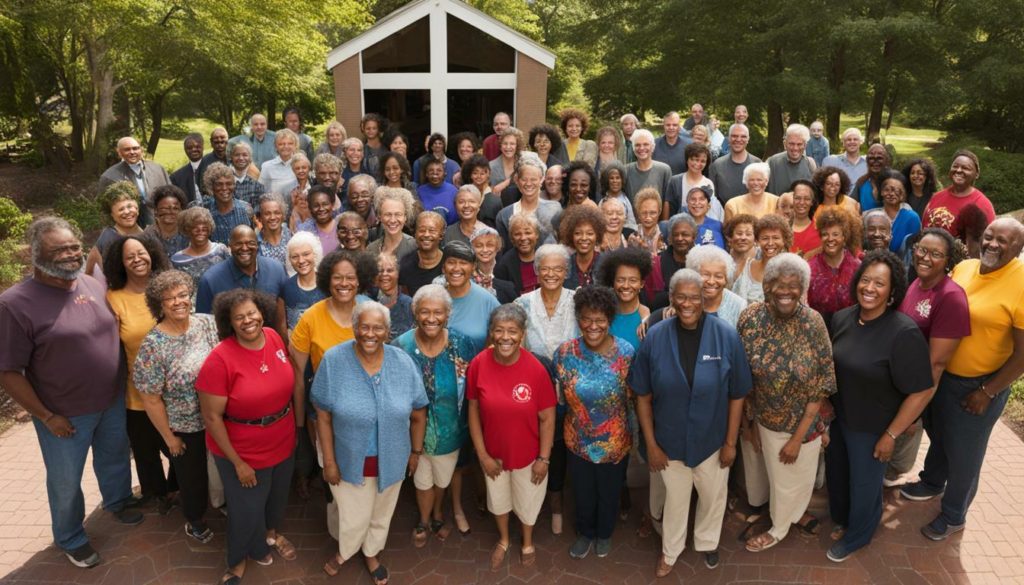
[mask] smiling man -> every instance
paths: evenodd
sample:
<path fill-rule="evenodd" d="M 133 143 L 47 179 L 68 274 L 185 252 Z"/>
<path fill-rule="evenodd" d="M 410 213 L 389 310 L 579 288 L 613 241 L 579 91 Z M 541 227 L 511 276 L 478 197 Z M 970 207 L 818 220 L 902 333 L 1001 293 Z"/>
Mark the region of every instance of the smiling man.
<path fill-rule="evenodd" d="M 787 127 L 784 139 L 784 151 L 771 156 L 767 160 L 770 170 L 770 176 L 767 191 L 773 194 L 779 195 L 788 191 L 793 182 L 800 179 L 810 180 L 817 167 L 816 162 L 805 154 L 808 141 L 810 140 L 810 130 L 802 124 L 792 124 Z"/>
<path fill-rule="evenodd" d="M 157 163 L 144 160 L 143 150 L 138 141 L 129 135 L 118 140 L 116 149 L 121 161 L 107 169 L 100 177 L 98 188 L 99 192 L 103 192 L 110 184 L 121 181 L 130 181 L 138 188 L 140 195 L 140 213 L 139 226 L 144 227 L 152 224 L 154 220 L 152 208 L 152 192 L 158 187 L 172 183 L 165 169 Z"/>
<path fill-rule="evenodd" d="M 171 183 L 178 187 L 185 193 L 189 203 L 202 199 L 201 191 L 198 185 L 199 170 L 203 157 L 204 141 L 202 136 L 198 133 L 191 133 L 186 136 L 183 142 L 184 151 L 189 161 L 171 174 L 170 179 Z"/>

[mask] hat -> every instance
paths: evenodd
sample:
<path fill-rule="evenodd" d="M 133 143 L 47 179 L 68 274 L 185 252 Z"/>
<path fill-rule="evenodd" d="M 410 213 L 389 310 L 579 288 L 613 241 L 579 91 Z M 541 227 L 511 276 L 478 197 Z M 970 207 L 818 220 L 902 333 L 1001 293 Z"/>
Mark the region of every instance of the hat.
<path fill-rule="evenodd" d="M 687 196 L 695 191 L 699 191 L 703 192 L 709 202 L 713 196 L 713 192 L 712 188 L 706 185 L 699 185 L 693 187 L 687 192 Z"/>
<path fill-rule="evenodd" d="M 476 258 L 475 253 L 470 245 L 462 241 L 456 240 L 450 242 L 443 247 L 443 261 L 452 258 L 456 258 L 470 262 L 475 264 Z"/>

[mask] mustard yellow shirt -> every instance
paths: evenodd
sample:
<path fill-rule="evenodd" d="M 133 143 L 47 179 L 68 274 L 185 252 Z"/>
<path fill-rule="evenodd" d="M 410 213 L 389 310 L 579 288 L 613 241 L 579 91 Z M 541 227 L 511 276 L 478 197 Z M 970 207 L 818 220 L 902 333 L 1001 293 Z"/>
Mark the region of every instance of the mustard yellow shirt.
<path fill-rule="evenodd" d="M 107 291 L 107 300 L 118 319 L 119 325 L 119 335 L 125 350 L 128 376 L 127 382 L 126 405 L 127 409 L 137 411 L 144 411 L 144 406 L 141 397 L 133 382 L 134 366 L 138 352 L 144 338 L 157 323 L 146 305 L 144 293 L 134 293 L 124 289 Z"/>
<path fill-rule="evenodd" d="M 967 377 L 975 377 L 990 374 L 1002 367 L 1013 351 L 1012 328 L 1024 329 L 1024 262 L 1014 257 L 1004 268 L 985 274 L 980 274 L 980 260 L 972 259 L 961 262 L 954 269 L 951 276 L 966 292 L 969 308 L 971 334 L 963 338 L 947 366 L 947 370 L 956 375 Z"/>
<path fill-rule="evenodd" d="M 726 204 L 724 208 L 724 218 L 726 222 L 737 215 L 744 214 L 749 214 L 758 219 L 768 214 L 775 213 L 779 197 L 773 194 L 765 192 L 762 197 L 762 201 L 760 205 L 753 205 L 748 194 L 732 198 Z"/>
<path fill-rule="evenodd" d="M 311 359 L 314 371 L 317 369 L 324 354 L 327 350 L 334 346 L 354 338 L 353 328 L 340 326 L 331 315 L 328 308 L 329 299 L 325 299 L 314 304 L 303 314 L 291 335 L 291 344 L 298 350 L 309 355 Z"/>

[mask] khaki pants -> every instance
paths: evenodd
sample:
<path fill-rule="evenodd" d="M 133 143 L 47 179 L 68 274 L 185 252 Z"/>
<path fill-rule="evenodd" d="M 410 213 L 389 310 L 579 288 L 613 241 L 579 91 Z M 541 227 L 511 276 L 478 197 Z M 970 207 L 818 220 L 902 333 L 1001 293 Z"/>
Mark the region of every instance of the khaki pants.
<path fill-rule="evenodd" d="M 339 552 L 342 559 L 347 560 L 361 550 L 366 557 L 375 557 L 385 547 L 390 525 L 400 492 L 401 482 L 397 482 L 378 494 L 377 478 L 364 478 L 364 485 L 356 485 L 343 481 L 338 485 L 329 486 L 337 506 L 340 518 L 338 523 L 339 543 Z"/>
<path fill-rule="evenodd" d="M 211 505 L 215 508 L 222 508 L 226 502 L 224 494 L 224 487 L 218 470 L 215 464 L 212 452 L 208 448 L 207 453 L 207 462 L 208 484 L 209 497 Z"/>
<path fill-rule="evenodd" d="M 802 445 L 796 461 L 791 464 L 783 464 L 779 459 L 779 452 L 792 435 L 788 433 L 772 431 L 758 424 L 759 431 L 770 487 L 770 512 L 773 525 L 769 532 L 775 538 L 780 541 L 786 537 L 793 523 L 797 523 L 806 511 L 813 491 L 818 466 L 821 447 L 821 436 Z"/>
<path fill-rule="evenodd" d="M 335 497 L 331 501 L 326 503 L 326 515 L 328 531 L 331 538 L 338 542 L 339 538 L 338 532 L 340 523 L 339 515 L 338 503 Z M 323 455 L 318 440 L 314 445 L 316 452 L 318 464 L 321 469 L 323 468 Z"/>
<path fill-rule="evenodd" d="M 682 461 L 670 460 L 667 468 L 659 473 L 664 482 L 666 494 L 664 504 L 662 551 L 666 564 L 673 565 L 685 548 L 691 494 L 695 486 L 698 494 L 694 531 L 694 546 L 697 551 L 708 552 L 717 549 L 721 533 L 727 499 L 728 468 L 722 468 L 719 462 L 719 451 L 715 452 L 695 468 L 687 467 Z"/>
<path fill-rule="evenodd" d="M 504 470 L 494 479 L 486 478 L 487 503 L 489 511 L 495 515 L 502 515 L 514 511 L 522 524 L 529 526 L 534 525 L 546 495 L 547 475 L 540 484 L 533 484 L 531 480 L 532 474 L 532 464 L 517 470 L 510 471 Z"/>
<path fill-rule="evenodd" d="M 416 489 L 422 491 L 430 490 L 436 487 L 443 489 L 449 487 L 459 456 L 459 451 L 457 450 L 451 453 L 442 455 L 425 455 L 421 456 L 413 477 L 414 484 Z"/>
<path fill-rule="evenodd" d="M 741 434 L 740 443 L 744 484 L 749 505 L 755 508 L 764 504 L 769 500 L 769 482 L 765 462 L 764 453 L 756 451 L 752 443 L 743 439 Z"/>

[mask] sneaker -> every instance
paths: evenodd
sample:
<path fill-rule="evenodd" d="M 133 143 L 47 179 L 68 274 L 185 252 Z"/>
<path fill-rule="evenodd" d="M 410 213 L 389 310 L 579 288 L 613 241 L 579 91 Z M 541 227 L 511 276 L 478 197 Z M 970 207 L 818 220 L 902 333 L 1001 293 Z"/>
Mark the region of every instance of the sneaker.
<path fill-rule="evenodd" d="M 889 488 L 897 486 L 901 477 L 901 474 L 894 472 L 890 470 L 887 470 L 884 476 L 883 481 L 883 488 Z"/>
<path fill-rule="evenodd" d="M 186 535 L 204 544 L 209 542 L 213 538 L 214 534 L 210 528 L 200 521 L 195 523 L 186 523 L 185 530 Z"/>
<path fill-rule="evenodd" d="M 848 559 L 852 553 L 848 551 L 845 545 L 840 542 L 835 542 L 829 549 L 826 555 L 829 560 L 836 563 L 841 563 Z"/>
<path fill-rule="evenodd" d="M 720 562 L 719 553 L 717 549 L 716 550 L 707 552 L 704 553 L 704 562 L 705 566 L 709 569 L 714 569 L 718 567 Z"/>
<path fill-rule="evenodd" d="M 143 514 L 132 509 L 124 508 L 123 509 L 113 512 L 114 517 L 119 523 L 132 526 L 140 524 L 143 522 L 144 518 Z"/>
<path fill-rule="evenodd" d="M 905 484 L 899 491 L 901 496 L 906 499 L 912 501 L 927 501 L 944 494 L 944 489 L 936 490 L 928 486 L 923 481 L 918 481 L 913 483 Z"/>
<path fill-rule="evenodd" d="M 101 564 L 101 558 L 97 552 L 93 549 L 88 542 L 80 547 L 71 551 L 65 551 L 65 555 L 72 564 L 80 568 L 91 568 Z"/>
<path fill-rule="evenodd" d="M 921 528 L 921 534 L 933 541 L 940 541 L 944 540 L 951 535 L 964 530 L 965 524 L 954 525 L 946 523 L 941 516 Z"/>
<path fill-rule="evenodd" d="M 578 536 L 576 540 L 570 549 L 569 553 L 572 558 L 577 559 L 583 559 L 589 554 L 592 544 L 592 540 L 584 536 Z"/>
<path fill-rule="evenodd" d="M 611 548 L 611 542 L 610 538 L 606 539 L 597 538 L 594 549 L 597 557 L 602 558 L 607 557 L 610 552 Z"/>

